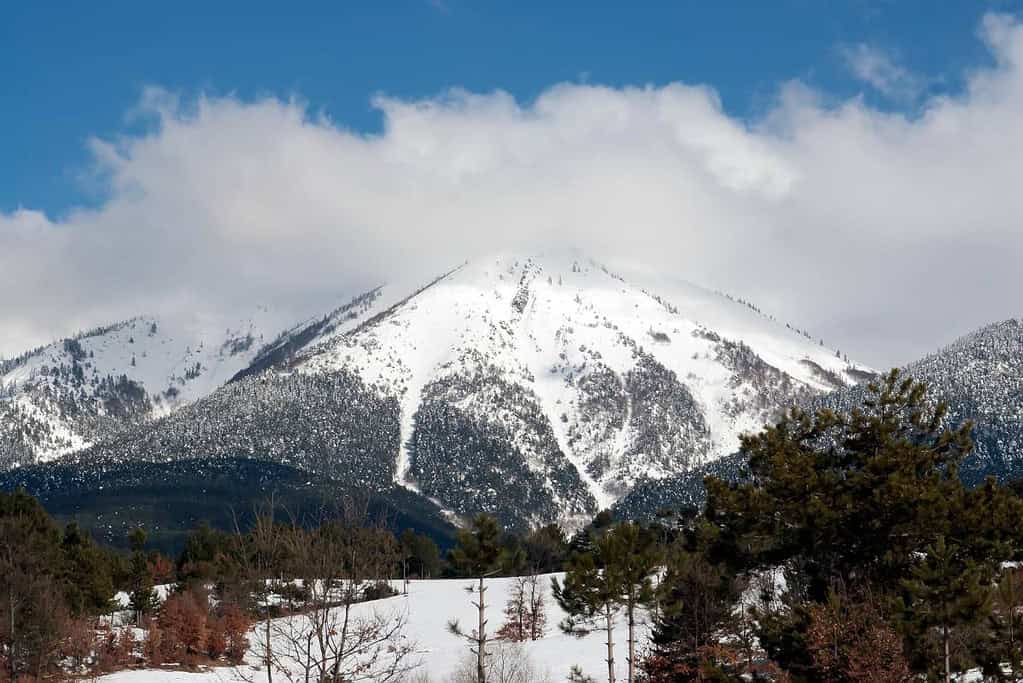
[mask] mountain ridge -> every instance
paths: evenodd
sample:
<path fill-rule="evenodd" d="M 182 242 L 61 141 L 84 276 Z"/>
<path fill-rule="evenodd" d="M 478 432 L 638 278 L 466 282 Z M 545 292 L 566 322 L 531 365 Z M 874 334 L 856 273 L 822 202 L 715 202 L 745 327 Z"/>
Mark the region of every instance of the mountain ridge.
<path fill-rule="evenodd" d="M 1023 479 L 1023 320 L 1011 318 L 986 325 L 962 336 L 936 352 L 906 365 L 900 370 L 905 376 L 926 384 L 931 405 L 943 402 L 949 407 L 944 424 L 952 427 L 972 420 L 974 448 L 959 466 L 959 476 L 967 485 L 980 485 L 990 476 L 1004 483 Z M 745 477 L 745 458 L 738 452 L 693 471 L 638 486 L 616 503 L 615 510 L 625 518 L 654 518 L 658 512 L 701 505 L 704 499 L 702 476 L 712 474 L 732 481 Z M 867 397 L 867 388 L 862 384 L 812 398 L 800 407 L 812 412 L 823 408 L 845 414 L 860 406 Z"/>
<path fill-rule="evenodd" d="M 247 317 L 234 320 L 162 318 L 146 314 L 97 328 L 39 347 L 0 364 L 0 468 L 43 461 L 86 448 L 94 443 L 110 438 L 126 427 L 163 416 L 206 395 L 228 380 L 240 368 L 246 366 L 261 342 L 269 313 L 265 307 L 258 307 Z"/>
<path fill-rule="evenodd" d="M 65 462 L 169 461 L 188 457 L 255 458 L 303 468 L 354 486 L 380 488 L 397 485 L 430 499 L 455 518 L 486 510 L 525 527 L 557 519 L 576 524 L 627 495 L 635 486 L 691 471 L 735 450 L 741 432 L 757 428 L 790 403 L 871 377 L 872 369 L 850 362 L 796 328 L 777 322 L 749 303 L 681 281 L 623 277 L 606 266 L 577 255 L 498 255 L 465 262 L 420 285 L 387 284 L 369 289 L 321 317 L 292 326 L 258 347 L 250 340 L 242 360 L 221 371 L 222 385 L 160 414 L 149 412 L 60 455 Z"/>
<path fill-rule="evenodd" d="M 291 327 L 268 343 L 246 348 L 246 362 L 232 372 L 225 384 L 153 420 L 138 420 L 64 456 L 68 462 L 170 461 L 188 456 L 261 458 L 325 474 L 357 486 L 382 487 L 396 484 L 429 498 L 455 518 L 488 511 L 513 524 L 577 523 L 622 498 L 638 484 L 688 472 L 735 450 L 741 432 L 757 429 L 791 402 L 858 382 L 873 373 L 790 326 L 784 326 L 747 303 L 679 281 L 655 280 L 659 290 L 635 276 L 625 278 L 598 262 L 576 255 L 497 254 L 463 263 L 420 286 L 384 285 L 359 294 L 322 317 Z"/>

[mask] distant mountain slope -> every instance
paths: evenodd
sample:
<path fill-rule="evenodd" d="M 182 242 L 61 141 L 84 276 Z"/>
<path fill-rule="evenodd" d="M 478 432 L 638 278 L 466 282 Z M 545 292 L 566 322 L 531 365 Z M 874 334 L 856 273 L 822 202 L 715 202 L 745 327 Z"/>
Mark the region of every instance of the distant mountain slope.
<path fill-rule="evenodd" d="M 989 325 L 963 337 L 947 347 L 904 368 L 905 375 L 928 384 L 930 397 L 935 401 L 945 401 L 949 407 L 947 423 L 953 426 L 971 419 L 975 424 L 975 451 L 965 459 L 959 473 L 965 483 L 975 486 L 991 475 L 1003 481 L 1023 478 L 1023 321 L 1011 319 Z M 617 503 L 615 510 L 623 518 L 652 518 L 660 510 L 671 510 L 704 503 L 703 477 L 708 474 L 734 480 L 742 476 L 744 457 L 737 453 L 692 471 L 660 480 L 645 482 Z M 861 405 L 866 395 L 866 386 L 860 385 L 827 394 L 816 395 L 802 406 L 811 411 L 826 408 L 845 413 Z"/>
<path fill-rule="evenodd" d="M 904 370 L 908 375 L 929 385 L 929 395 L 935 400 L 943 400 L 949 404 L 948 424 L 958 424 L 970 419 L 977 425 L 974 434 L 976 449 L 962 467 L 962 478 L 969 483 L 977 483 L 989 474 L 1007 480 L 1023 476 L 1023 320 L 1010 319 L 989 325 L 963 337 L 936 353 L 908 365 Z M 847 410 L 863 401 L 864 387 L 853 387 L 812 401 L 809 406 Z"/>
<path fill-rule="evenodd" d="M 625 496 L 616 502 L 612 509 L 615 518 L 626 520 L 653 520 L 665 514 L 671 514 L 686 510 L 700 510 L 706 502 L 705 477 L 712 476 L 731 482 L 740 481 L 748 474 L 747 461 L 743 453 L 735 452 L 687 472 L 657 480 L 648 480 L 637 485 Z"/>
<path fill-rule="evenodd" d="M 390 487 L 394 481 L 399 419 L 397 401 L 366 386 L 358 376 L 345 371 L 315 375 L 291 373 L 263 373 L 230 383 L 207 397 L 151 423 L 139 423 L 98 445 L 65 456 L 59 462 L 91 465 L 139 462 L 164 462 L 201 457 L 215 459 L 250 458 L 293 466 L 345 484 L 379 491 Z"/>
<path fill-rule="evenodd" d="M 641 485 L 682 475 L 735 450 L 741 433 L 758 429 L 784 407 L 870 377 L 872 372 L 743 302 L 668 278 L 631 275 L 627 278 L 583 257 L 497 255 L 466 263 L 421 286 L 389 285 L 373 289 L 322 317 L 287 331 L 252 353 L 249 364 L 233 371 L 233 382 L 155 422 L 137 421 L 64 458 L 77 463 L 165 462 L 188 457 L 249 457 L 283 463 L 350 484 L 381 490 L 396 484 L 427 497 L 451 514 L 464 517 L 485 510 L 514 525 L 584 521 Z"/>
<path fill-rule="evenodd" d="M 56 342 L 0 363 L 0 469 L 51 459 L 109 438 L 125 428 L 165 414 L 208 394 L 250 363 L 263 342 L 266 309 L 257 309 L 250 317 L 227 324 L 221 321 L 197 318 L 186 323 L 142 316 Z"/>

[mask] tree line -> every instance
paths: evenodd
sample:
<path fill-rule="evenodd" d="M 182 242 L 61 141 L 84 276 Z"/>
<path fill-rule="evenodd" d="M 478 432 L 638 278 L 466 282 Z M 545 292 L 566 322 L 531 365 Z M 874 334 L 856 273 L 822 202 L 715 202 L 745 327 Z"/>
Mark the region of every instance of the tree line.
<path fill-rule="evenodd" d="M 74 522 L 61 529 L 37 500 L 21 489 L 0 494 L 0 682 L 88 676 L 130 667 L 156 667 L 172 662 L 188 667 L 240 663 L 247 653 L 257 656 L 268 672 L 305 672 L 303 680 L 347 681 L 348 669 L 374 657 L 381 665 L 372 672 L 377 680 L 390 680 L 406 672 L 411 646 L 402 644 L 405 618 L 377 620 L 354 616 L 353 604 L 392 595 L 405 580 L 465 576 L 465 568 L 426 535 L 407 528 L 398 536 L 370 514 L 367 500 L 347 497 L 314 518 L 297 519 L 271 498 L 238 521 L 234 529 L 215 529 L 204 523 L 190 533 L 180 553 L 171 558 L 147 546 L 147 534 L 141 527 L 129 533 L 127 552 L 102 546 Z M 559 570 L 568 551 L 568 541 L 558 526 L 550 525 L 522 534 L 497 531 L 502 575 L 533 573 L 532 594 L 524 581 L 516 610 L 510 607 L 505 639 L 537 638 L 541 624 L 536 620 L 538 573 Z"/>
<path fill-rule="evenodd" d="M 945 680 L 970 669 L 991 682 L 1023 680 L 1023 543 L 1021 487 L 988 481 L 974 489 L 962 485 L 957 469 L 972 447 L 972 424 L 950 424 L 945 407 L 928 399 L 925 386 L 893 372 L 871 386 L 861 405 L 846 412 L 792 410 L 777 423 L 741 441 L 748 469 L 738 482 L 708 477 L 705 508 L 663 511 L 656 523 L 615 522 L 606 511 L 569 538 L 554 524 L 518 534 L 503 530 L 493 516 L 479 515 L 459 531 L 457 545 L 445 554 L 428 538 L 409 530 L 397 537 L 353 498 L 316 520 L 295 520 L 271 500 L 252 515 L 250 525 L 225 531 L 200 526 L 173 560 L 147 549 L 144 531 L 133 532 L 129 554 L 102 548 L 72 523 L 61 532 L 35 499 L 20 491 L 0 496 L 0 681 L 91 673 L 131 665 L 230 663 L 250 652 L 262 662 L 266 677 L 338 682 L 352 680 L 406 681 L 415 665 L 402 613 L 369 617 L 352 606 L 400 590 L 390 578 L 471 577 L 474 624 L 449 623 L 451 636 L 463 638 L 474 660 L 463 680 L 479 683 L 509 683 L 498 642 L 542 639 L 553 627 L 573 636 L 596 632 L 609 683 L 623 667 L 629 682 L 758 681 L 823 682 Z M 137 644 L 131 630 L 112 628 L 115 591 L 128 594 L 128 619 L 144 627 L 145 639 Z M 497 607 L 487 595 L 489 579 L 516 576 L 506 604 Z M 559 571 L 549 592 L 566 616 L 556 625 L 548 623 L 545 573 Z M 157 600 L 155 585 L 168 584 L 166 600 Z M 579 669 L 568 680 L 587 681 Z M 621 623 L 626 640 L 615 641 Z"/>

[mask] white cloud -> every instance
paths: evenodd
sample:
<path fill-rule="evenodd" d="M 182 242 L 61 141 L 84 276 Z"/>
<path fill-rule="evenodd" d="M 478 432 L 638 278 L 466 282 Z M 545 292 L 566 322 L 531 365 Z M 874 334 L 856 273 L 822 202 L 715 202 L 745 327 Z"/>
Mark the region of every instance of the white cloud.
<path fill-rule="evenodd" d="M 356 135 L 295 101 L 204 98 L 184 103 L 159 90 L 147 91 L 140 108 L 159 122 L 154 133 L 93 144 L 98 173 L 108 179 L 110 199 L 97 209 L 78 210 L 58 222 L 30 210 L 0 216 L 1 354 L 79 329 L 145 311 L 229 310 L 269 301 L 296 317 L 328 309 L 343 295 L 403 270 L 432 275 L 473 254 L 497 248 L 574 245 L 605 259 L 639 262 L 752 299 L 781 318 L 810 329 L 851 355 L 879 365 L 907 361 L 982 323 L 1020 314 L 1023 196 L 1018 189 L 1019 159 L 1023 158 L 1023 69 L 1023 29 L 1006 17 L 987 17 L 982 34 L 996 56 L 996 66 L 971 74 L 965 95 L 927 98 L 914 118 L 874 110 L 858 98 L 831 108 L 803 84 L 787 84 L 775 108 L 752 126 L 727 116 L 711 88 L 686 85 L 621 89 L 575 84 L 555 85 L 527 105 L 503 93 L 477 94 L 455 91 L 424 101 L 377 98 L 386 123 L 381 135 Z"/>
<path fill-rule="evenodd" d="M 878 47 L 862 44 L 848 45 L 840 47 L 840 54 L 855 77 L 871 86 L 884 95 L 899 101 L 915 101 L 923 92 L 926 83 L 923 79 L 899 64 L 890 52 Z"/>

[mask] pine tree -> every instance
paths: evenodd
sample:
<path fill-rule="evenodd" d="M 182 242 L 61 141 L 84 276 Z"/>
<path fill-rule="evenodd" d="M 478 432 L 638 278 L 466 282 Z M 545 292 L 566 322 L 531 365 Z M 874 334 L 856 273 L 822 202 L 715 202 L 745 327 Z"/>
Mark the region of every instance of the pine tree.
<path fill-rule="evenodd" d="M 130 533 L 129 540 L 132 553 L 130 564 L 130 577 L 129 608 L 134 612 L 137 625 L 141 626 L 144 617 L 154 612 L 159 607 L 159 601 L 154 586 L 152 575 L 145 552 L 146 536 L 145 531 L 141 528 L 137 528 Z"/>
<path fill-rule="evenodd" d="M 724 566 L 712 563 L 701 553 L 674 548 L 667 561 L 665 572 L 658 587 L 659 608 L 651 635 L 652 651 L 649 664 L 661 671 L 681 672 L 685 671 L 694 672 L 705 666 L 715 666 L 711 654 L 718 643 L 718 635 L 726 632 L 734 613 L 733 607 L 742 591 L 742 583 L 730 574 Z"/>
<path fill-rule="evenodd" d="M 614 574 L 620 589 L 618 600 L 625 612 L 628 637 L 628 683 L 634 683 L 636 674 L 636 618 L 637 610 L 652 604 L 655 597 L 652 576 L 661 560 L 661 554 L 654 534 L 635 523 L 624 523 L 612 528 L 605 536 L 605 541 L 601 546 L 601 554 L 606 573 Z"/>
<path fill-rule="evenodd" d="M 600 568 L 597 560 L 611 556 L 609 535 L 605 535 L 595 542 L 596 552 L 571 555 L 567 563 L 567 569 L 563 585 L 552 577 L 552 590 L 555 600 L 568 616 L 559 625 L 564 633 L 581 637 L 587 635 L 597 628 L 603 629 L 606 637 L 608 683 L 615 682 L 614 645 L 613 632 L 615 620 L 621 609 L 620 601 L 623 590 L 621 576 L 614 571 Z"/>
<path fill-rule="evenodd" d="M 971 423 L 948 425 L 946 407 L 927 398 L 925 386 L 894 371 L 869 386 L 861 406 L 845 414 L 822 410 L 813 415 L 794 409 L 775 425 L 742 440 L 742 451 L 749 458 L 747 479 L 733 484 L 708 476 L 706 514 L 713 530 L 713 553 L 738 570 L 750 572 L 777 567 L 785 569 L 786 589 L 780 598 L 788 608 L 759 620 L 759 637 L 771 658 L 794 673 L 809 665 L 805 646 L 808 605 L 824 603 L 833 586 L 847 586 L 871 593 L 887 604 L 900 601 L 907 585 L 937 591 L 938 587 L 921 577 L 920 557 L 929 556 L 938 537 L 956 550 L 955 565 L 969 576 L 975 573 L 990 584 L 1021 538 L 1018 520 L 1023 514 L 1023 502 L 992 482 L 968 491 L 959 478 L 959 464 L 972 448 Z M 915 671 L 927 669 L 927 638 L 907 638 L 907 655 Z M 913 607 L 922 608 L 928 601 L 917 597 Z"/>
<path fill-rule="evenodd" d="M 940 666 L 934 667 L 943 673 L 945 683 L 950 683 L 953 671 L 951 646 L 953 633 L 957 628 L 983 621 L 990 612 L 991 602 L 984 568 L 976 563 L 957 544 L 947 542 L 944 536 L 939 535 L 933 544 L 925 548 L 925 556 L 913 570 L 911 578 L 902 583 L 909 596 L 906 606 L 907 620 L 927 632 L 937 630 L 940 641 Z"/>
<path fill-rule="evenodd" d="M 60 536 L 59 531 L 38 501 L 19 488 L 12 493 L 0 492 L 0 668 L 0 679 L 13 681 L 35 679 L 55 668 L 59 644 L 66 636 L 68 623 L 63 591 L 65 587 L 56 575 L 61 569 Z"/>
<path fill-rule="evenodd" d="M 176 573 L 180 581 L 187 584 L 211 580 L 218 572 L 218 563 L 222 563 L 230 551 L 231 537 L 225 533 L 215 530 L 206 522 L 202 522 L 199 527 L 189 534 L 185 546 L 178 557 L 175 565 Z"/>
<path fill-rule="evenodd" d="M 567 683 L 596 683 L 595 679 L 584 674 L 581 668 L 577 665 L 572 665 L 568 674 Z"/>
<path fill-rule="evenodd" d="M 441 561 L 439 550 L 435 542 L 428 535 L 415 533 L 412 529 L 405 529 L 399 539 L 403 554 L 407 565 L 405 569 L 407 575 L 422 578 L 428 578 L 440 573 Z"/>
<path fill-rule="evenodd" d="M 526 553 L 528 563 L 532 570 L 539 573 L 547 573 L 559 570 L 568 550 L 568 542 L 562 529 L 556 524 L 550 524 L 530 531 L 523 540 L 523 546 Z"/>
<path fill-rule="evenodd" d="M 66 527 L 61 545 L 64 562 L 64 580 L 66 584 L 66 596 L 73 616 L 85 614 L 97 615 L 109 612 L 114 596 L 113 582 L 109 564 L 99 547 L 94 543 L 90 535 L 84 531 L 74 522 Z"/>
<path fill-rule="evenodd" d="M 495 518 L 481 512 L 473 521 L 471 529 L 461 529 L 458 534 L 458 545 L 451 552 L 451 561 L 456 570 L 464 575 L 477 577 L 479 587 L 467 589 L 477 595 L 477 600 L 472 603 L 478 610 L 478 625 L 470 632 L 464 632 L 457 620 L 449 622 L 448 629 L 453 634 L 464 638 L 474 645 L 473 651 L 477 658 L 477 683 L 486 683 L 486 663 L 488 636 L 486 630 L 486 591 L 485 578 L 497 572 L 502 556 L 502 549 L 500 543 L 500 529 Z"/>
<path fill-rule="evenodd" d="M 1000 645 L 995 648 L 996 656 L 995 661 L 997 667 L 1006 662 L 1010 668 L 1011 680 L 1018 680 L 1023 672 L 1023 569 L 1016 567 L 1009 567 L 1003 573 L 993 594 L 993 625 Z"/>
<path fill-rule="evenodd" d="M 571 538 L 568 545 L 568 556 L 595 553 L 595 546 L 593 541 L 593 537 L 590 531 L 586 529 L 580 529 Z"/>

